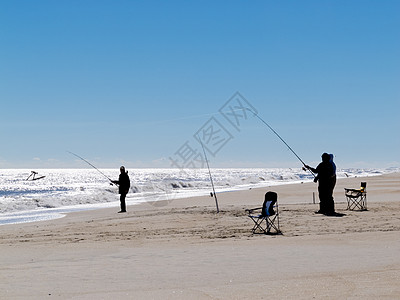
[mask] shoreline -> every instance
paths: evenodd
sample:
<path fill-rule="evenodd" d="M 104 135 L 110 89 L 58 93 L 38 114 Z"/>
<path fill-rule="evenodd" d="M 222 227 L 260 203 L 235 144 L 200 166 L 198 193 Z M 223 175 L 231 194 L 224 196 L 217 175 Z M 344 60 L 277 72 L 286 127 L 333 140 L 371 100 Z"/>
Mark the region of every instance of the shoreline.
<path fill-rule="evenodd" d="M 0 277 L 0 286 L 4 299 L 41 299 L 52 296 L 64 299 L 138 299 L 142 298 L 161 299 L 220 299 L 267 298 L 274 292 L 279 298 L 300 299 L 321 298 L 374 299 L 379 298 L 396 299 L 400 297 L 398 282 L 400 267 L 398 256 L 400 249 L 399 230 L 400 173 L 362 178 L 346 178 L 338 180 L 335 190 L 336 210 L 346 215 L 340 218 L 315 215 L 319 202 L 312 204 L 312 192 L 316 192 L 317 185 L 313 182 L 223 193 L 218 198 L 221 213 L 216 213 L 214 198 L 208 197 L 185 198 L 162 203 L 145 203 L 128 207 L 128 214 L 117 214 L 115 208 L 70 213 L 64 218 L 48 221 L 0 226 Z M 248 208 L 259 207 L 267 190 L 277 191 L 282 236 L 251 235 L 252 222 L 243 211 Z M 343 188 L 357 188 L 363 180 L 367 181 L 368 211 L 347 211 Z"/>
<path fill-rule="evenodd" d="M 107 202 L 97 204 L 77 205 L 64 206 L 51 208 L 46 208 L 22 211 L 7 212 L 0 215 L 0 226 L 19 224 L 53 220 L 66 217 L 68 214 L 81 211 L 90 211 L 110 208 L 119 207 L 119 200 Z M 176 198 L 168 199 L 171 195 L 177 195 L 172 192 L 167 192 L 163 195 L 150 196 L 148 197 L 139 195 L 137 199 L 127 198 L 127 206 L 137 207 L 136 206 L 148 203 L 152 203 L 156 206 L 164 206 L 173 201 L 181 199 L 190 199 L 200 197 L 207 197 L 208 193 L 207 190 L 194 192 L 190 191 L 186 193 L 184 192 Z M 303 179 L 291 182 L 275 182 L 271 184 L 263 186 L 259 186 L 259 184 L 238 186 L 230 188 L 225 188 L 217 187 L 217 195 L 239 192 L 249 190 L 259 190 L 281 186 L 303 184 L 312 184 L 312 181 L 306 182 Z M 372 174 L 368 176 L 355 177 L 346 177 L 338 178 L 338 180 L 356 178 L 366 179 L 371 177 L 388 175 L 397 173 L 386 173 L 382 174 Z M 315 195 L 313 195 L 315 202 L 318 202 L 318 195 L 317 191 L 314 191 Z M 153 197 L 163 199 L 152 200 Z M 131 203 L 137 201 L 137 203 Z"/>

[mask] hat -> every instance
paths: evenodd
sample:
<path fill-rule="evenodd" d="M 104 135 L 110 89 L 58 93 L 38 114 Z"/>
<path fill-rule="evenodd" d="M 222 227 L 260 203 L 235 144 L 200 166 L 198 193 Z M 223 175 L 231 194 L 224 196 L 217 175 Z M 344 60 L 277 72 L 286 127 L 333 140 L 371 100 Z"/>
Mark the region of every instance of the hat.
<path fill-rule="evenodd" d="M 323 153 L 321 157 L 322 157 L 322 161 L 329 161 L 330 159 L 330 155 L 327 153 Z"/>

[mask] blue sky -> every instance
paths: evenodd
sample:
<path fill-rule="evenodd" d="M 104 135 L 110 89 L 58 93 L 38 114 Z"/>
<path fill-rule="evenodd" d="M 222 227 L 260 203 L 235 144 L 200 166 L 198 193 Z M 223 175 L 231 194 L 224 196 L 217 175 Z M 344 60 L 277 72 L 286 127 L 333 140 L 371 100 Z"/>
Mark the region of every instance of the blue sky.
<path fill-rule="evenodd" d="M 0 168 L 65 168 L 88 167 L 66 151 L 75 152 L 99 167 L 112 168 L 125 164 L 128 168 L 151 167 L 169 167 L 186 142 L 200 154 L 202 149 L 193 137 L 213 116 L 230 136 L 216 153 L 207 152 L 212 167 L 298 167 L 302 164 L 273 133 L 255 117 L 243 118 L 238 131 L 218 110 L 237 92 L 257 110 L 258 114 L 276 130 L 307 164 L 317 164 L 323 152 L 335 153 L 338 168 L 357 167 L 365 168 L 399 166 L 400 56 L 400 1 L 1 1 L 0 6 Z"/>

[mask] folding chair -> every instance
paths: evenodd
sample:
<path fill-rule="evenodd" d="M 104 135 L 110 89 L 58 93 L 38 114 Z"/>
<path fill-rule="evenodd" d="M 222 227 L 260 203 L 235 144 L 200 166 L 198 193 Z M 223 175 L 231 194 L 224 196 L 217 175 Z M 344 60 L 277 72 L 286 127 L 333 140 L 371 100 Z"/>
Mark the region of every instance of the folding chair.
<path fill-rule="evenodd" d="M 277 193 L 269 191 L 265 195 L 265 199 L 262 207 L 250 209 L 246 209 L 246 212 L 248 212 L 248 217 L 250 217 L 254 223 L 252 230 L 252 234 L 282 234 L 280 230 L 279 223 L 279 215 L 277 199 Z M 274 208 L 277 208 L 275 213 Z"/>
<path fill-rule="evenodd" d="M 366 193 L 367 195 L 366 188 L 366 182 L 361 182 L 361 187 L 358 189 L 351 189 L 345 188 L 345 195 L 348 203 L 347 210 L 367 210 L 367 202 Z"/>

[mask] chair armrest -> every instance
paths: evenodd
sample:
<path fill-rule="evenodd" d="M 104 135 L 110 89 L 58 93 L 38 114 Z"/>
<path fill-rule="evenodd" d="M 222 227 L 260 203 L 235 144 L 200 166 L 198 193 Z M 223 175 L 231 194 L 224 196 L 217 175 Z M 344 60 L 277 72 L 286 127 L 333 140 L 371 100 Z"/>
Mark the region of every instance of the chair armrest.
<path fill-rule="evenodd" d="M 344 188 L 346 192 L 361 192 L 361 190 L 359 189 L 354 189 Z"/>
<path fill-rule="evenodd" d="M 258 207 L 260 208 L 246 209 L 244 210 L 250 214 L 251 213 L 252 213 L 257 210 L 262 210 L 262 207 Z"/>

